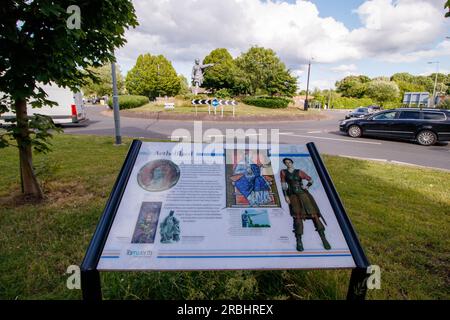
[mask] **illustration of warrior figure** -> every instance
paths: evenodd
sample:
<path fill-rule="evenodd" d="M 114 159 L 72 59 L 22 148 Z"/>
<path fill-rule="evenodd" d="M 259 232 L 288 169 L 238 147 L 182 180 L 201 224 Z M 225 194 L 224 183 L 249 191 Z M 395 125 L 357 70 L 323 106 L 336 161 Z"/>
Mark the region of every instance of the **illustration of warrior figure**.
<path fill-rule="evenodd" d="M 180 240 L 180 232 L 179 221 L 174 215 L 174 211 L 170 211 L 169 215 L 167 216 L 161 224 L 160 231 L 161 239 L 161 243 L 171 243 L 172 241 L 177 242 Z"/>
<path fill-rule="evenodd" d="M 297 251 L 304 251 L 302 240 L 303 230 L 303 220 L 312 220 L 316 229 L 319 234 L 325 249 L 330 251 L 331 247 L 325 236 L 325 227 L 321 220 L 326 224 L 326 223 L 320 212 L 318 205 L 308 190 L 312 186 L 313 182 L 312 178 L 302 171 L 298 169 L 295 169 L 294 164 L 292 159 L 286 158 L 282 160 L 287 168 L 280 171 L 280 175 L 283 191 L 286 201 L 289 205 L 290 213 L 293 218 L 294 233 L 296 237 L 297 243 L 296 247 Z M 304 179 L 309 182 L 305 188 L 302 183 Z"/>

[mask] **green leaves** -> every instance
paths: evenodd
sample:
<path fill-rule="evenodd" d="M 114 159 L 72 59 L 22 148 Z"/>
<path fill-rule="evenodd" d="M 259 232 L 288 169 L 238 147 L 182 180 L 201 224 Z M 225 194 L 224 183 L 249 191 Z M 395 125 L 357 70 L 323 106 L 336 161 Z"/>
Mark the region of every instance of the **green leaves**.
<path fill-rule="evenodd" d="M 128 73 L 126 79 L 126 86 L 129 93 L 133 95 L 142 95 L 150 98 L 154 98 L 160 96 L 173 96 L 179 93 L 181 88 L 181 81 L 171 63 L 163 55 L 153 56 L 150 54 L 145 54 L 138 57 L 136 64 Z"/>
<path fill-rule="evenodd" d="M 249 90 L 251 94 L 262 93 L 266 93 L 272 95 L 278 94 L 292 96 L 297 91 L 297 79 L 290 74 L 290 72 L 272 49 L 268 49 L 260 47 L 253 47 L 236 59 L 237 66 L 241 71 L 246 80 L 249 85 Z"/>
<path fill-rule="evenodd" d="M 234 76 L 236 72 L 237 67 L 233 58 L 226 48 L 220 48 L 212 51 L 209 55 L 204 58 L 203 64 L 207 64 L 214 63 L 215 65 L 205 70 L 203 86 L 209 88 L 216 90 L 224 89 L 228 89 L 232 90 L 234 86 L 235 82 Z"/>
<path fill-rule="evenodd" d="M 400 91 L 398 86 L 395 82 L 391 81 L 378 80 L 374 80 L 368 84 L 366 92 L 367 96 L 371 98 L 377 102 L 382 106 L 385 102 L 392 101 L 396 100 L 399 96 Z"/>
<path fill-rule="evenodd" d="M 341 93 L 343 97 L 347 97 L 362 98 L 365 94 L 367 87 L 368 82 L 370 82 L 370 78 L 366 76 L 362 75 L 356 76 L 351 75 L 346 77 L 340 81 L 337 82 L 336 85 L 337 92 Z"/>
<path fill-rule="evenodd" d="M 87 84 L 83 86 L 83 91 L 85 95 L 90 95 L 94 94 L 99 97 L 107 95 L 112 96 L 112 72 L 110 63 L 106 63 L 106 64 L 100 67 L 96 68 L 89 68 L 85 71 L 90 73 L 98 79 L 94 80 L 89 79 Z M 117 85 L 119 93 L 123 93 L 124 87 L 124 82 L 122 74 L 121 74 L 119 65 L 116 64 L 116 71 Z"/>

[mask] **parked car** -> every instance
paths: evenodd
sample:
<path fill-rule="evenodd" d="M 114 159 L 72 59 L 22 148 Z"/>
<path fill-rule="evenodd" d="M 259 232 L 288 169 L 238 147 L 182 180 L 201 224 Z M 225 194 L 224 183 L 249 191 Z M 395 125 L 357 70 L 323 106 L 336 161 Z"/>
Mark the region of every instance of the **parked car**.
<path fill-rule="evenodd" d="M 363 136 L 371 136 L 393 138 L 415 141 L 422 145 L 429 146 L 434 144 L 439 141 L 450 141 L 450 111 L 441 109 L 422 109 L 400 108 L 397 109 L 382 111 L 364 118 L 344 120 L 340 124 L 340 130 L 355 138 Z"/>
<path fill-rule="evenodd" d="M 374 113 L 378 112 L 382 110 L 382 107 L 374 105 L 370 105 L 372 106 L 367 106 L 368 110 L 369 108 L 369 113 Z"/>
<path fill-rule="evenodd" d="M 365 116 L 370 114 L 369 109 L 370 108 L 364 107 L 359 107 L 347 114 L 346 113 L 345 119 L 357 118 L 361 118 Z"/>
<path fill-rule="evenodd" d="M 44 89 L 47 94 L 47 99 L 58 104 L 52 107 L 48 106 L 44 106 L 41 108 L 33 108 L 29 102 L 27 105 L 27 111 L 28 115 L 39 114 L 51 117 L 55 124 L 66 124 L 79 123 L 87 121 L 83 100 L 83 96 L 81 92 L 74 93 L 71 90 L 60 87 L 55 84 L 39 86 Z M 0 125 L 4 125 L 6 124 L 5 120 L 16 116 L 13 112 L 7 112 L 0 115 Z M 2 94 L 0 91 L 0 97 Z"/>

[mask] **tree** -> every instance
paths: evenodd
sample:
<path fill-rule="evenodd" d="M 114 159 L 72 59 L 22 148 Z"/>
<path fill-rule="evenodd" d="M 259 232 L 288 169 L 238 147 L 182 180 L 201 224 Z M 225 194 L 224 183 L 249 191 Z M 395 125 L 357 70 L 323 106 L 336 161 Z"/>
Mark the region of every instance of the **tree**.
<path fill-rule="evenodd" d="M 73 0 L 42 0 L 38 1 L 5 1 L 0 7 L 0 92 L 4 93 L 1 99 L 0 113 L 10 108 L 15 112 L 16 116 L 6 134 L 0 135 L 0 147 L 14 145 L 18 147 L 24 194 L 42 200 L 43 194 L 33 169 L 32 151 L 48 151 L 48 139 L 51 135 L 47 130 L 52 127 L 48 118 L 39 116 L 29 118 L 27 114 L 27 101 L 35 107 L 56 104 L 46 99 L 47 95 L 39 85 L 53 82 L 62 87 L 68 87 L 75 91 L 81 86 L 86 85 L 88 80 L 97 78 L 90 70 L 84 71 L 87 67 L 97 67 L 114 60 L 114 49 L 123 45 L 126 41 L 124 35 L 126 28 L 136 26 L 137 22 L 132 2 L 121 0 L 81 0 L 76 2 L 77 6 L 73 6 Z"/>
<path fill-rule="evenodd" d="M 186 94 L 190 93 L 188 80 L 187 79 L 184 75 L 180 74 L 178 76 L 180 83 L 180 89 L 179 94 Z"/>
<path fill-rule="evenodd" d="M 126 77 L 126 88 L 130 94 L 147 96 L 151 99 L 162 96 L 175 96 L 180 92 L 181 86 L 180 80 L 170 61 L 166 59 L 163 55 L 154 56 L 150 54 L 145 54 L 139 56 L 134 67 L 129 71 Z"/>
<path fill-rule="evenodd" d="M 293 77 L 290 72 L 272 49 L 268 49 L 260 47 L 253 47 L 236 59 L 236 66 L 242 71 L 241 76 L 245 76 L 246 81 L 249 85 L 249 92 L 252 94 L 256 94 L 257 92 L 266 93 L 273 95 L 277 94 L 284 95 L 290 95 L 296 92 L 297 88 L 297 78 Z"/>
<path fill-rule="evenodd" d="M 397 73 L 391 76 L 390 81 L 394 81 L 397 82 L 401 81 L 410 83 L 414 83 L 414 78 L 416 77 L 408 73 L 404 72 L 402 73 Z"/>
<path fill-rule="evenodd" d="M 395 82 L 389 81 L 378 80 L 374 80 L 368 84 L 366 92 L 367 96 L 371 98 L 382 106 L 386 102 L 391 101 L 395 101 L 399 96 L 400 91 L 398 86 Z"/>
<path fill-rule="evenodd" d="M 445 17 L 450 17 L 450 0 L 447 0 L 447 1 L 444 6 L 444 8 L 448 9 L 448 12 L 446 12 Z"/>
<path fill-rule="evenodd" d="M 204 58 L 203 64 L 215 63 L 213 67 L 207 69 L 204 75 L 204 79 L 203 86 L 214 90 L 227 89 L 232 89 L 234 86 L 234 79 L 236 72 L 236 66 L 232 56 L 227 49 L 221 48 L 214 50 L 208 55 Z"/>
<path fill-rule="evenodd" d="M 340 93 L 345 97 L 362 98 L 365 94 L 367 88 L 367 84 L 370 82 L 370 78 L 366 76 L 362 75 L 356 76 L 352 75 L 346 77 L 340 81 L 336 82 L 336 90 Z"/>
<path fill-rule="evenodd" d="M 447 98 L 441 101 L 440 102 L 438 106 L 438 108 L 450 110 L 450 98 Z"/>
<path fill-rule="evenodd" d="M 84 95 L 90 95 L 103 96 L 107 95 L 112 96 L 112 74 L 111 65 L 112 64 L 108 63 L 98 68 L 86 68 L 91 72 L 96 74 L 98 78 L 98 81 L 89 80 L 87 84 L 82 87 Z M 124 87 L 124 82 L 123 77 L 120 71 L 120 66 L 116 64 L 116 74 L 118 91 L 122 94 Z"/>

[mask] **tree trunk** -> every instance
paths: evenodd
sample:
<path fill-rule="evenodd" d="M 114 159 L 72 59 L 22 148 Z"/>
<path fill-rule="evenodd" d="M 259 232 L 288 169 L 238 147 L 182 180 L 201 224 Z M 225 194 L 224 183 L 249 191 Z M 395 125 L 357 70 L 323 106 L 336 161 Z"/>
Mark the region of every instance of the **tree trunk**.
<path fill-rule="evenodd" d="M 26 100 L 16 100 L 15 105 L 18 130 L 18 134 L 16 135 L 16 139 L 19 149 L 20 167 L 23 184 L 23 192 L 25 196 L 30 196 L 37 200 L 43 199 L 43 193 L 35 175 L 32 164 L 32 150 L 29 126 L 27 114 L 27 109 Z"/>

